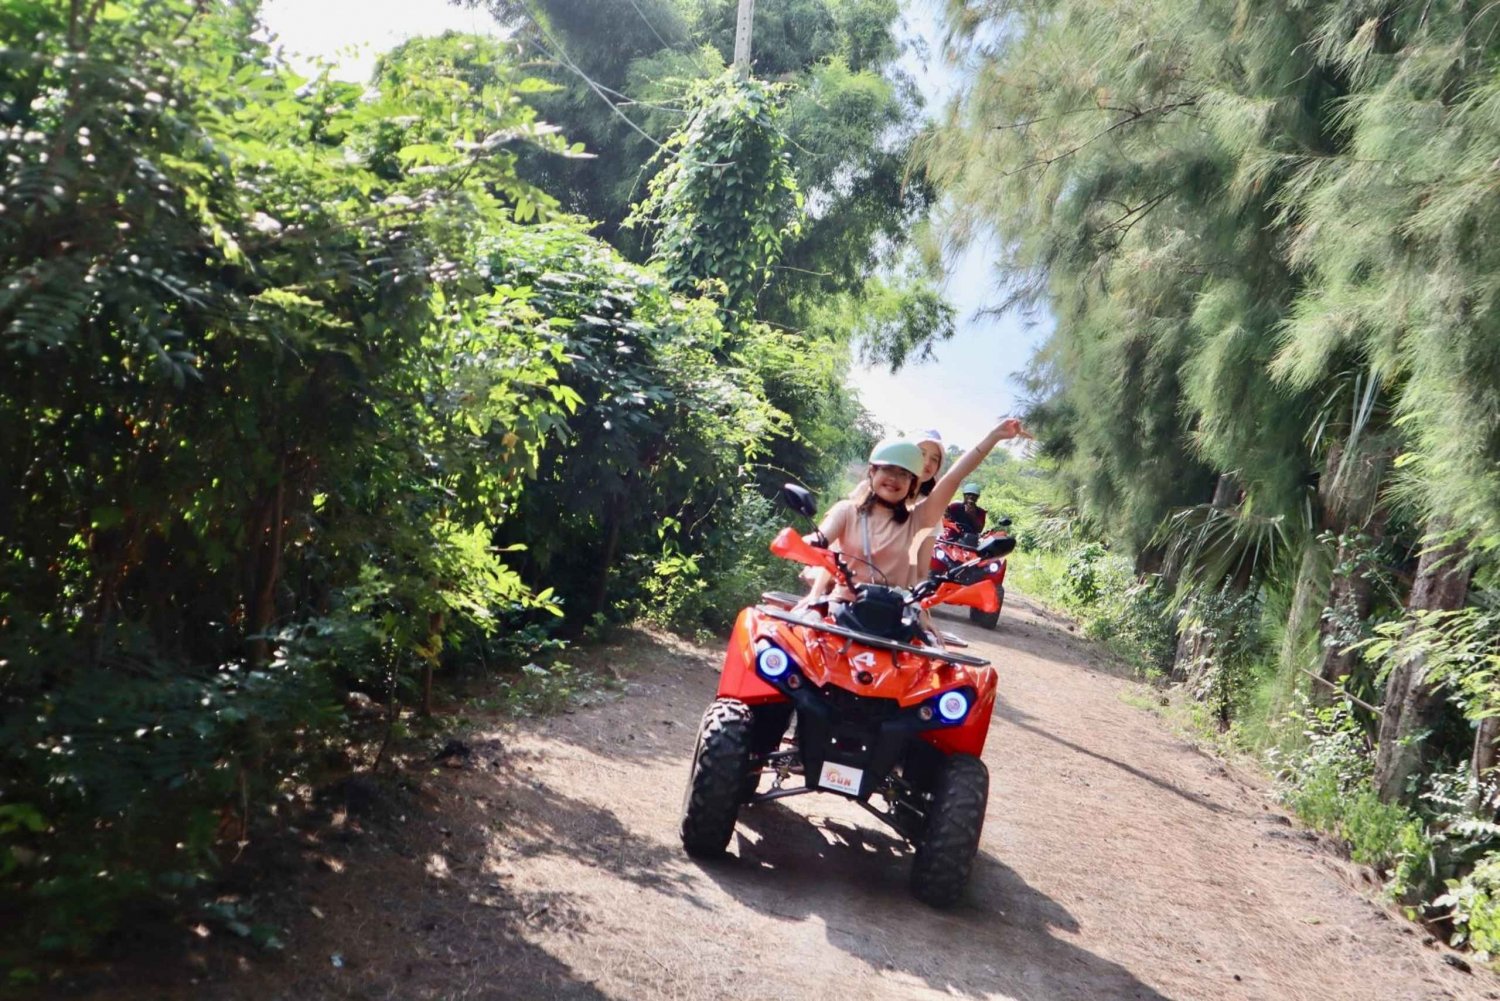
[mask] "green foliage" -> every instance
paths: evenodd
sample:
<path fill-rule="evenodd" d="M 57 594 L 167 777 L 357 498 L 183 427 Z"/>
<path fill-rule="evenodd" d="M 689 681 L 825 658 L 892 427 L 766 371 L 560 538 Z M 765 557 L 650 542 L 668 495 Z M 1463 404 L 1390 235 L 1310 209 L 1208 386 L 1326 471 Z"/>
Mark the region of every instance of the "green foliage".
<path fill-rule="evenodd" d="M 1169 608 L 1169 593 L 1161 580 L 1152 574 L 1137 580 L 1127 560 L 1109 553 L 1098 542 L 1085 542 L 1066 550 L 1052 543 L 1050 534 L 1045 544 L 1019 549 L 1010 558 L 1006 583 L 1025 594 L 1069 612 L 1080 621 L 1084 635 L 1104 645 L 1143 678 L 1161 678 L 1171 666 L 1176 644 L 1175 622 Z M 1071 538 L 1071 532 L 1064 532 L 1063 539 Z"/>
<path fill-rule="evenodd" d="M 597 701 L 616 686 L 613 682 L 561 660 L 553 660 L 544 665 L 533 662 L 524 663 L 515 674 L 505 680 L 495 696 L 476 703 L 477 708 L 502 710 L 510 715 L 520 717 L 542 717 Z"/>
<path fill-rule="evenodd" d="M 1304 706 L 1288 718 L 1287 725 L 1299 728 L 1306 742 L 1301 754 L 1281 762 L 1281 798 L 1309 825 L 1347 840 L 1353 860 L 1384 871 L 1394 871 L 1398 879 L 1391 885 L 1394 893 L 1404 892 L 1407 882 L 1425 866 L 1431 853 L 1422 822 L 1403 806 L 1381 803 L 1371 784 L 1372 769 L 1362 728 L 1344 706 Z"/>
<path fill-rule="evenodd" d="M 693 117 L 663 146 L 664 165 L 648 184 L 649 195 L 625 224 L 645 222 L 653 225 L 652 260 L 662 264 L 675 290 L 692 293 L 711 281 L 721 287 L 725 320 L 750 316 L 757 295 L 770 278 L 786 236 L 796 234 L 801 200 L 778 126 L 778 89 L 730 72 L 697 87 L 686 98 Z"/>
<path fill-rule="evenodd" d="M 1472 722 L 1500 715 L 1500 616 L 1495 609 L 1471 607 L 1453 611 L 1414 610 L 1401 619 L 1374 625 L 1374 636 L 1357 644 L 1366 660 L 1377 666 L 1379 680 L 1383 681 L 1397 664 L 1417 657 L 1424 661 L 1426 674 L 1434 687 L 1447 687 L 1449 698 Z"/>
<path fill-rule="evenodd" d="M 768 590 L 800 591 L 796 566 L 769 553 L 769 542 L 787 521 L 785 513 L 753 490 L 744 490 L 735 501 L 730 515 L 719 520 L 715 529 L 702 537 L 692 557 L 672 542 L 651 564 L 650 575 L 645 579 L 639 612 L 645 620 L 690 634 L 707 630 L 721 634 L 732 624 L 739 610 L 758 601 L 761 594 Z"/>
<path fill-rule="evenodd" d="M 292 76 L 253 39 L 253 5 L 157 2 L 57 11 L 37 5 L 12 10 L 0 25 L 0 90 L 13 117 L 0 142 L 10 166 L 0 200 L 0 423 L 0 465 L 18 474 L 0 501 L 0 687 L 3 691 L 6 897 L 36 914 L 14 925 L 33 947 L 80 952 L 143 901 L 174 907 L 215 872 L 221 848 L 245 837 L 281 784 L 299 779 L 343 725 L 340 687 L 373 672 L 404 690 L 417 666 L 436 664 L 448 630 L 494 631 L 500 614 L 543 604 L 502 561 L 487 535 L 529 471 L 552 424 L 578 402 L 555 385 L 565 354 L 546 332 L 524 324 L 526 295 L 478 283 L 470 248 L 477 233 L 554 204 L 514 174 L 514 156 L 488 136 L 562 149 L 516 94 L 528 89 L 486 41 L 448 37 L 390 55 L 373 90 Z"/>
<path fill-rule="evenodd" d="M 1489 961 L 1500 949 L 1500 856 L 1493 856 L 1484 860 L 1460 880 L 1448 880 L 1448 891 L 1431 901 L 1434 907 L 1448 908 L 1448 917 L 1454 928 L 1449 942 L 1456 947 L 1466 945 L 1473 949 L 1482 961 Z"/>
<path fill-rule="evenodd" d="M 1255 622 L 1278 627 L 1256 605 L 1288 611 L 1277 688 L 1291 692 L 1317 667 L 1373 700 L 1392 665 L 1421 663 L 1417 691 L 1437 696 L 1475 722 L 1496 714 L 1493 616 L 1473 608 L 1432 615 L 1419 607 L 1382 626 L 1397 605 L 1449 602 L 1439 588 L 1410 587 L 1418 551 L 1440 539 L 1488 580 L 1500 535 L 1499 258 L 1489 234 L 1500 217 L 1500 197 L 1491 182 L 1500 136 L 1500 9 L 1453 2 L 1375 7 L 1339 0 L 1297 3 L 948 0 L 948 23 L 960 52 L 977 67 L 925 150 L 926 169 L 954 206 L 945 237 L 962 240 L 997 231 L 1003 309 L 1047 308 L 1057 325 L 1029 371 L 1030 416 L 1082 525 L 1168 579 L 1186 615 L 1182 649 L 1200 651 L 1199 663 L 1176 665 L 1222 713 L 1277 707 Z M 1412 830 L 1365 785 L 1337 782 L 1313 757 L 1306 809 L 1352 840 L 1358 857 L 1389 860 L 1423 838 L 1471 864 L 1480 848 Z M 1467 764 L 1475 737 L 1452 711 L 1419 724 L 1436 729 L 1423 757 Z M 1413 745 L 1412 715 L 1389 712 L 1384 754 Z M 1381 673 L 1349 668 L 1339 654 L 1360 645 Z M 1087 601 L 1101 601 L 1092 570 L 1078 566 Z M 1435 828 L 1447 808 L 1423 805 Z"/>
<path fill-rule="evenodd" d="M 552 586 L 577 625 L 597 614 L 613 615 L 636 598 L 642 563 L 667 545 L 696 553 L 705 533 L 733 519 L 734 501 L 769 439 L 788 430 L 786 415 L 769 402 L 762 373 L 788 348 L 783 335 L 752 325 L 730 339 L 711 301 L 681 299 L 657 272 L 626 263 L 614 250 L 565 225 L 533 227 L 478 246 L 487 275 L 501 289 L 523 289 L 535 318 L 555 337 L 571 363 L 560 374 L 560 388 L 585 404 L 554 427 L 561 440 L 541 454 L 535 475 L 499 535 L 526 550 L 520 563 L 527 579 Z"/>
<path fill-rule="evenodd" d="M 1078 547 L 1069 554 L 1064 580 L 1064 593 L 1071 604 L 1088 609 L 1099 601 L 1103 588 L 1101 579 L 1107 554 L 1106 548 L 1098 542 L 1089 542 Z"/>
<path fill-rule="evenodd" d="M 528 104 L 553 88 L 518 71 L 508 45 L 459 35 L 413 41 L 383 57 L 369 88 L 292 75 L 259 42 L 253 2 L 142 1 L 107 5 L 25 5 L 0 12 L 0 151 L 7 163 L 0 203 L 0 469 L 14 472 L 0 503 L 0 885 L 7 938 L 0 951 L 84 953 L 123 918 L 178 913 L 274 814 L 279 797 L 347 763 L 345 697 L 353 689 L 381 696 L 392 728 L 433 670 L 548 649 L 547 618 L 630 597 L 629 568 L 673 539 L 686 552 L 736 520 L 753 463 L 787 422 L 765 393 L 762 375 L 800 368 L 790 337 L 747 323 L 731 341 L 712 301 L 681 298 L 657 272 L 631 266 L 558 213 L 559 201 L 521 175 L 527 156 L 570 161 L 578 154 Z M 536 712 L 577 686 L 560 666 L 515 705 Z M 791 391 L 813 395 L 833 374 L 818 366 Z M 557 555 L 570 547 L 587 570 L 573 576 Z M 215 919 L 258 935 L 242 913 Z"/>
<path fill-rule="evenodd" d="M 671 187 L 685 210 L 676 214 L 675 278 L 691 288 L 706 277 L 722 280 L 727 299 L 746 307 L 729 319 L 731 326 L 755 318 L 799 338 L 796 362 L 765 383 L 770 401 L 790 417 L 794 433 L 776 439 L 756 478 L 766 493 L 789 478 L 826 490 L 843 462 L 869 448 L 867 420 L 844 382 L 854 338 L 866 338 L 875 356 L 891 357 L 952 333 L 952 318 L 913 248 L 932 199 L 931 187 L 907 166 L 921 123 L 919 95 L 897 62 L 899 5 L 892 0 L 761 0 L 756 9 L 755 75 L 776 84 L 738 83 L 723 74 L 733 52 L 734 3 L 709 0 L 487 0 L 486 5 L 522 42 L 557 65 L 543 69 L 560 89 L 535 98 L 542 114 L 601 155 L 592 161 L 523 154 L 521 174 L 558 194 L 566 207 L 598 222 L 598 231 L 635 261 L 647 259 L 655 233 L 646 226 L 623 228 L 661 169 L 681 174 Z M 747 99 L 760 120 L 732 124 L 731 130 L 754 140 L 744 150 L 722 147 L 717 155 L 683 156 L 688 128 L 712 125 L 705 140 L 724 134 L 726 124 L 705 118 L 711 107 L 748 109 Z M 786 171 L 806 201 L 801 211 L 789 213 L 791 188 L 780 188 L 782 211 L 763 203 Z M 733 231 L 755 230 L 770 243 L 737 245 Z M 744 269 L 732 274 L 708 269 L 718 261 Z M 708 201 L 712 220 L 698 219 L 697 204 Z M 584 74 L 613 99 L 614 108 L 583 79 Z M 745 156 L 765 162 L 773 173 L 759 173 Z M 667 181 L 658 180 L 652 202 L 666 195 Z M 717 244 L 699 248 L 697 235 Z"/>
<path fill-rule="evenodd" d="M 1256 592 L 1239 590 L 1226 583 L 1217 592 L 1200 591 L 1192 595 L 1178 624 L 1178 631 L 1193 635 L 1194 660 L 1183 666 L 1196 699 L 1206 707 L 1224 727 L 1241 715 L 1245 702 L 1254 686 L 1255 672 L 1265 653 L 1261 632 L 1261 599 Z"/>
<path fill-rule="evenodd" d="M 1137 674 L 1148 679 L 1162 678 L 1172 665 L 1176 644 L 1176 636 L 1169 608 L 1169 593 L 1159 577 L 1151 575 L 1139 580 L 1130 575 L 1122 560 L 1112 561 L 1103 575 L 1105 584 L 1102 593 L 1086 618 L 1085 633 L 1089 638 L 1101 641 L 1133 667 Z"/>

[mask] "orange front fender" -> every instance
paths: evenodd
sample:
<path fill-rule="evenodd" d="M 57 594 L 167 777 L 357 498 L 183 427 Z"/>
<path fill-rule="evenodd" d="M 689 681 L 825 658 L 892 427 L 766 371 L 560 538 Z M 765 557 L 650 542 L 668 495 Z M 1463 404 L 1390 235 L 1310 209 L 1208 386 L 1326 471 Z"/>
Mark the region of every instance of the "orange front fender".
<path fill-rule="evenodd" d="M 760 618 L 754 607 L 743 609 L 737 619 L 726 650 L 716 697 L 736 699 L 750 705 L 787 701 L 786 696 L 757 675 L 754 665 L 754 643 Z"/>
<path fill-rule="evenodd" d="M 945 754 L 963 753 L 979 756 L 985 745 L 990 726 L 997 693 L 998 676 L 993 668 L 987 667 L 973 672 L 976 685 L 976 701 L 966 720 L 959 726 L 925 732 L 922 737 Z"/>
<path fill-rule="evenodd" d="M 965 586 L 944 582 L 934 594 L 922 601 L 923 608 L 928 608 L 943 604 L 972 607 L 987 613 L 999 612 L 1000 606 L 995 583 L 987 579 Z"/>

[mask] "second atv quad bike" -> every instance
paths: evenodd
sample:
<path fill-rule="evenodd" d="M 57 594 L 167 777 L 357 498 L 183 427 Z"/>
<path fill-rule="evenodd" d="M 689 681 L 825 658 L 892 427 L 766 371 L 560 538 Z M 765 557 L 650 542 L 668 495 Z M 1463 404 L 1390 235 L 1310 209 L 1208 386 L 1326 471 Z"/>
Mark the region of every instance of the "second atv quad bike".
<path fill-rule="evenodd" d="M 914 847 L 910 889 L 920 900 L 939 907 L 954 904 L 964 892 L 987 808 L 988 774 L 981 757 L 996 696 L 997 676 L 988 661 L 952 650 L 921 624 L 920 608 L 941 602 L 996 608 L 991 584 L 961 585 L 953 574 L 935 575 L 911 590 L 855 583 L 841 554 L 813 545 L 785 527 L 770 546 L 778 556 L 830 571 L 857 599 L 846 604 L 824 601 L 802 609 L 795 595 L 771 593 L 739 615 L 727 649 L 716 698 L 703 717 L 685 797 L 680 832 L 685 850 L 697 857 L 722 855 L 731 839 L 741 806 L 818 791 L 848 797 L 868 809 Z M 810 518 L 815 502 L 805 490 L 789 485 L 781 493 L 788 504 Z M 1013 539 L 988 542 L 978 560 L 1000 559 L 1014 547 Z M 794 737 L 783 738 L 795 715 Z"/>
<path fill-rule="evenodd" d="M 970 621 L 987 629 L 996 629 L 1005 594 L 1004 583 L 1008 562 L 1003 556 L 981 559 L 976 557 L 984 547 L 995 539 L 1008 538 L 1009 518 L 999 521 L 997 530 L 979 536 L 964 532 L 956 522 L 945 519 L 930 558 L 929 572 L 936 576 L 948 576 L 963 585 L 974 585 L 986 582 L 993 587 L 995 607 L 991 610 L 971 603 L 969 614 Z"/>

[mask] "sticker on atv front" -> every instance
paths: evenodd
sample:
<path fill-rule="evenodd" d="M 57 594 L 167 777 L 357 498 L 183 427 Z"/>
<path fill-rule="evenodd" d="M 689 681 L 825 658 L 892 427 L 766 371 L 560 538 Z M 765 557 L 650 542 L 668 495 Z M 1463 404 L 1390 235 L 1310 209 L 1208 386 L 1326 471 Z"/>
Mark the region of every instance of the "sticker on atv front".
<path fill-rule="evenodd" d="M 863 777 L 863 770 L 825 761 L 822 766 L 818 784 L 823 788 L 853 796 L 858 796 Z"/>

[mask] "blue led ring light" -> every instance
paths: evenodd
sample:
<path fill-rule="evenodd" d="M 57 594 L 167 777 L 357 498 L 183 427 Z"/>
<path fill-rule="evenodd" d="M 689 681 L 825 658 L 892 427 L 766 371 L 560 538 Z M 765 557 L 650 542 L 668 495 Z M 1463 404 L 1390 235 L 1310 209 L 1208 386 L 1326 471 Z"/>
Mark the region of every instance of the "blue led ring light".
<path fill-rule="evenodd" d="M 968 696 L 963 691 L 949 691 L 940 696 L 938 700 L 938 713 L 943 720 L 950 723 L 955 723 L 962 719 L 968 712 L 970 705 Z"/>
<path fill-rule="evenodd" d="M 759 653 L 757 657 L 757 666 L 760 673 L 768 679 L 778 679 L 787 673 L 790 667 L 790 659 L 786 653 L 774 645 L 767 645 Z"/>

